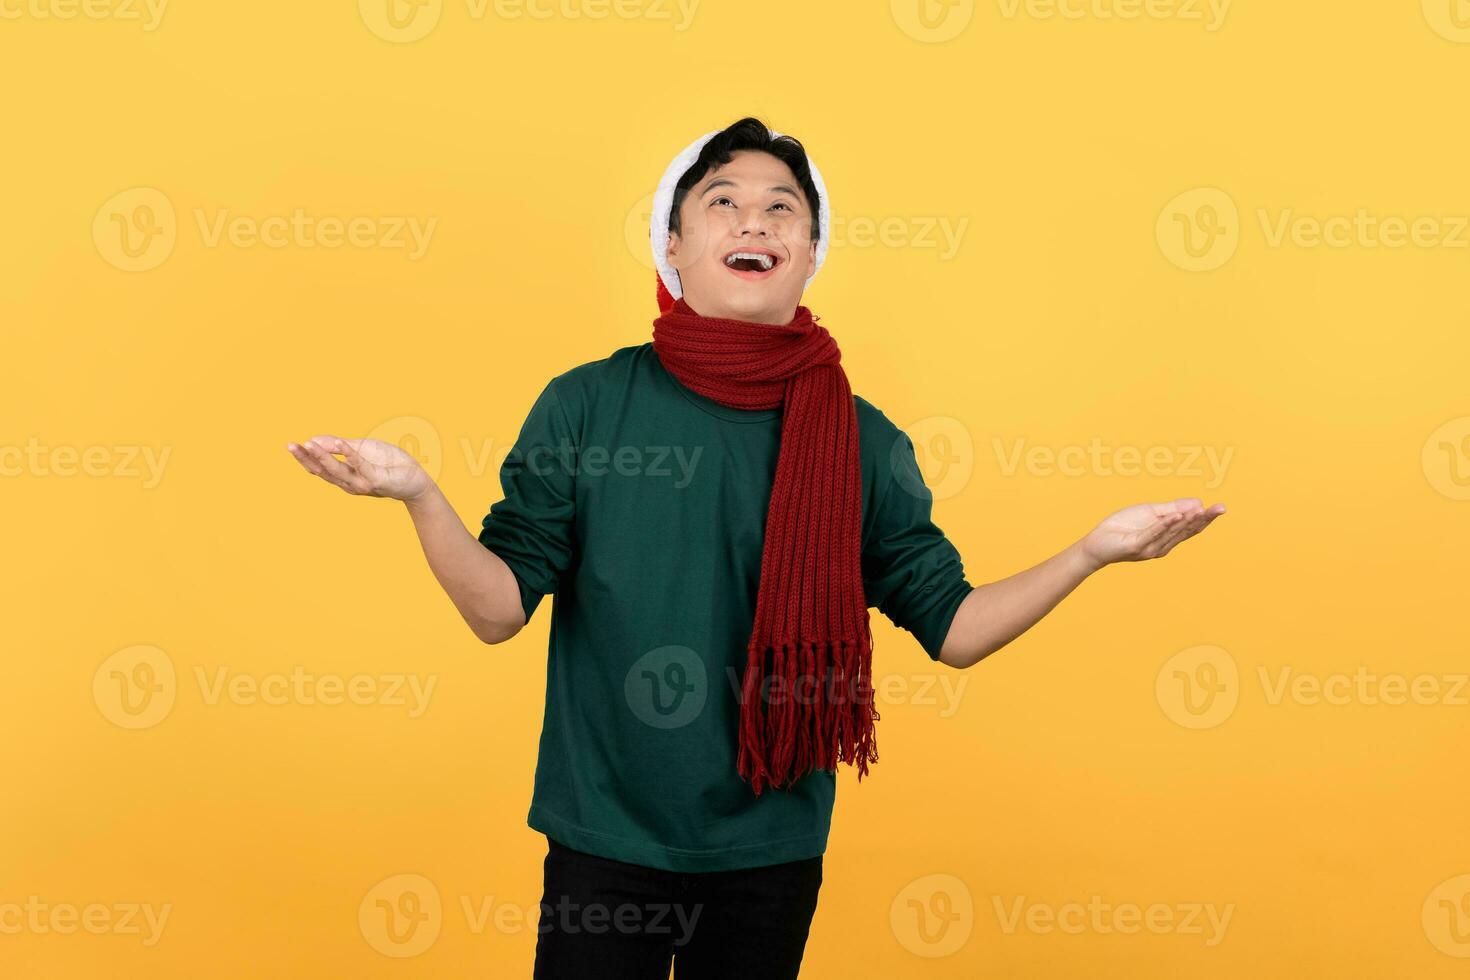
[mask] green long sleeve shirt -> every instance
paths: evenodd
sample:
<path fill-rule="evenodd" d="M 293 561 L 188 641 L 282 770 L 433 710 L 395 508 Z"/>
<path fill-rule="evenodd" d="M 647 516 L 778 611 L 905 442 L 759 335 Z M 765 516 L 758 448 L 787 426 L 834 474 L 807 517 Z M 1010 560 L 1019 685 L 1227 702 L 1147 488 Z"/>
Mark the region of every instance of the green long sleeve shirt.
<path fill-rule="evenodd" d="M 729 409 L 685 387 L 664 369 L 650 342 L 625 348 L 554 377 L 537 398 L 499 475 L 505 497 L 490 507 L 478 539 L 514 571 L 528 621 L 544 596 L 553 593 L 546 698 L 528 826 L 568 846 L 610 858 L 670 870 L 694 872 L 744 868 L 814 857 L 826 849 L 835 795 L 836 773 L 817 769 L 786 789 L 766 789 L 758 798 L 736 772 L 740 692 L 758 589 L 764 527 L 780 444 L 781 412 Z M 922 481 L 909 438 L 868 401 L 855 396 L 862 469 L 862 565 L 866 602 L 912 634 L 931 659 L 936 659 L 956 610 L 969 591 L 959 554 L 931 519 L 932 498 Z"/>

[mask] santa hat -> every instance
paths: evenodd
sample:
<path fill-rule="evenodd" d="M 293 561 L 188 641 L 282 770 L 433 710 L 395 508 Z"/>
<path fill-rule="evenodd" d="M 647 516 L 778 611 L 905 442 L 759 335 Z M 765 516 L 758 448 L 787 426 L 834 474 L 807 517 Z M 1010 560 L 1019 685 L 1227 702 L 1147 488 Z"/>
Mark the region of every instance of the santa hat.
<path fill-rule="evenodd" d="M 652 250 L 657 272 L 657 294 L 660 311 L 667 311 L 683 293 L 678 273 L 668 262 L 667 251 L 670 238 L 669 222 L 676 185 L 681 178 L 695 162 L 707 142 L 724 130 L 717 130 L 708 133 L 693 142 L 674 158 L 665 171 L 653 198 L 650 235 Z M 807 162 L 817 194 L 819 236 L 815 256 L 815 267 L 807 282 L 808 286 L 824 261 L 830 236 L 830 208 L 826 186 L 816 164 L 808 155 Z M 771 130 L 773 138 L 784 134 Z"/>

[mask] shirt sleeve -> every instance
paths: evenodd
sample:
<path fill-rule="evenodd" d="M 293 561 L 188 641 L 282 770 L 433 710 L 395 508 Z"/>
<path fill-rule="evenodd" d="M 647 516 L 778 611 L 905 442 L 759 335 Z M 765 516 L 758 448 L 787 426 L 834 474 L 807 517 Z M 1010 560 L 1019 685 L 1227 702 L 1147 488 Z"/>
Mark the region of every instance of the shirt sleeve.
<path fill-rule="evenodd" d="M 966 578 L 960 554 L 931 517 L 933 499 L 918 467 L 912 442 L 906 433 L 896 428 L 891 452 L 880 453 L 875 513 L 863 545 L 862 564 L 868 606 L 875 606 L 896 625 L 912 633 L 930 658 L 936 662 L 957 608 L 973 588 Z"/>
<path fill-rule="evenodd" d="M 544 595 L 556 592 L 563 574 L 571 568 L 575 555 L 575 442 L 573 430 L 553 379 L 537 398 L 499 472 L 504 498 L 491 506 L 477 540 L 502 559 L 513 572 L 519 587 L 523 609 L 528 622 Z"/>

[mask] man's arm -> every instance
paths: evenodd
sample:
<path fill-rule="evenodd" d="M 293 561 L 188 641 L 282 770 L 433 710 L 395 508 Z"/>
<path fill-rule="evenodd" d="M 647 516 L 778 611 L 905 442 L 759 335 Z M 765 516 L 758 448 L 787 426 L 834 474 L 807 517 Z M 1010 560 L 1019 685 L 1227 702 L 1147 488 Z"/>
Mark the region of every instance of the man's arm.
<path fill-rule="evenodd" d="M 1221 503 L 1205 509 L 1197 498 L 1186 498 L 1166 503 L 1134 505 L 1110 516 L 1089 534 L 1040 564 L 1004 579 L 973 588 L 957 608 L 937 660 L 956 668 L 967 668 L 1014 640 L 1047 614 L 1093 572 L 1113 562 L 1146 560 L 1161 557 L 1182 541 L 1198 533 L 1226 510 Z"/>
<path fill-rule="evenodd" d="M 344 439 L 324 434 L 299 445 L 291 442 L 287 448 L 305 469 L 350 494 L 398 499 L 405 503 L 432 571 L 476 637 L 492 645 L 511 638 L 525 625 L 526 619 L 516 578 L 504 561 L 470 534 L 441 491 L 413 457 L 397 446 L 371 439 Z"/>
<path fill-rule="evenodd" d="M 487 644 L 495 644 L 514 637 L 526 623 L 518 582 L 507 564 L 469 532 L 436 484 L 431 482 L 423 493 L 405 502 L 431 570 L 475 635 Z"/>

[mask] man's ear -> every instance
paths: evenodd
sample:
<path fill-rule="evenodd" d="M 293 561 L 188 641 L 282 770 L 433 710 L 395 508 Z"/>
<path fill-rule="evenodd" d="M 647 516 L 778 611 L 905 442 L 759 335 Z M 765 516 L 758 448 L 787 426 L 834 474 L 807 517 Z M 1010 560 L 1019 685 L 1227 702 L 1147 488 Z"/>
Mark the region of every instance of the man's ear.
<path fill-rule="evenodd" d="M 669 236 L 669 240 L 666 252 L 666 256 L 667 260 L 671 266 L 677 267 L 678 250 L 682 243 L 678 233 L 671 230 Z"/>
<path fill-rule="evenodd" d="M 817 264 L 816 261 L 816 256 L 818 244 L 814 239 L 809 245 L 808 260 L 809 258 L 808 270 L 804 279 L 810 279 L 815 273 Z"/>

